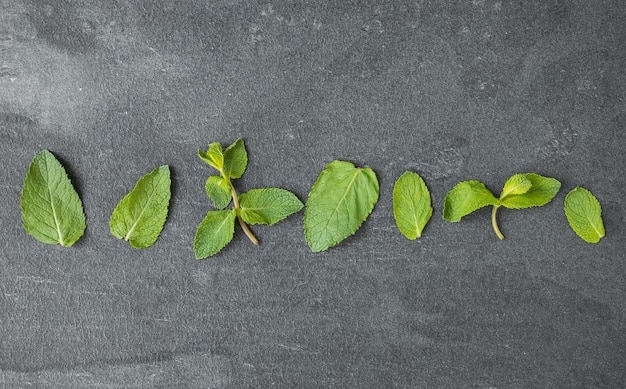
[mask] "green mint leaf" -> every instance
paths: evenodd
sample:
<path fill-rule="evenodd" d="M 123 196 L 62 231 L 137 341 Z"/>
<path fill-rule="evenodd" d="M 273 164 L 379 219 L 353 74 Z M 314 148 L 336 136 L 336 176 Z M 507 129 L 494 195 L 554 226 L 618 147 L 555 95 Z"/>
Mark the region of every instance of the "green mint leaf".
<path fill-rule="evenodd" d="M 514 209 L 520 209 L 538 206 L 542 206 L 550 202 L 560 189 L 561 185 L 559 181 L 553 178 L 547 177 L 532 173 L 527 173 L 522 175 L 531 182 L 531 188 L 522 194 L 511 194 L 501 198 L 501 205 L 507 208 Z"/>
<path fill-rule="evenodd" d="M 413 172 L 407 171 L 399 177 L 394 186 L 393 193 L 393 207 L 394 217 L 398 228 L 405 237 L 411 240 L 421 237 L 422 232 L 432 215 L 431 197 L 424 181 L 419 175 Z"/>
<path fill-rule="evenodd" d="M 156 168 L 138 180 L 135 186 L 117 205 L 110 218 L 110 231 L 115 237 L 128 241 L 132 247 L 139 249 L 152 246 L 158 238 L 166 221 L 171 194 L 171 185 L 170 170 L 167 164 Z"/>
<path fill-rule="evenodd" d="M 61 164 L 50 151 L 44 149 L 33 158 L 24 181 L 23 189 L 21 195 L 21 205 L 23 225 L 27 233 L 43 243 L 50 244 L 59 244 L 66 247 L 73 245 L 83 234 L 86 228 L 86 220 L 82 203 L 65 170 Z"/>
<path fill-rule="evenodd" d="M 301 210 L 304 206 L 302 202 L 292 193 L 286 190 L 278 188 L 262 188 L 260 189 L 254 189 L 242 194 L 239 196 L 240 212 L 241 217 L 247 224 L 259 224 L 272 225 L 284 219 L 290 215 Z"/>
<path fill-rule="evenodd" d="M 498 200 L 485 186 L 482 182 L 475 180 L 471 180 L 458 183 L 453 189 L 448 192 L 444 200 L 444 205 L 443 216 L 444 220 L 451 222 L 458 222 L 463 217 L 485 206 L 498 204 Z"/>
<path fill-rule="evenodd" d="M 224 166 L 224 157 L 221 144 L 218 142 L 214 142 L 209 145 L 209 147 L 206 153 L 198 149 L 198 156 L 204 161 L 222 173 Z"/>
<path fill-rule="evenodd" d="M 601 238 L 605 236 L 605 232 L 601 214 L 601 205 L 595 196 L 588 190 L 580 187 L 576 187 L 571 191 L 567 195 L 564 202 L 564 210 L 570 226 L 575 233 L 586 242 L 591 243 L 598 243 Z"/>
<path fill-rule="evenodd" d="M 232 199 L 232 194 L 229 182 L 222 177 L 218 176 L 210 176 L 207 180 L 205 186 L 206 193 L 208 197 L 213 203 L 215 208 L 219 209 L 223 209 L 227 207 Z"/>
<path fill-rule="evenodd" d="M 335 245 L 356 232 L 372 211 L 378 200 L 379 186 L 376 174 L 369 168 L 357 168 L 349 162 L 335 160 L 327 165 L 321 173 L 310 191 L 304 216 L 304 223 L 305 237 L 310 248 L 314 252 L 319 252 Z"/>
<path fill-rule="evenodd" d="M 515 174 L 507 180 L 504 186 L 500 196 L 500 200 L 501 200 L 510 195 L 516 195 L 523 194 L 529 191 L 532 186 L 531 181 L 523 174 Z"/>
<path fill-rule="evenodd" d="M 225 177 L 232 178 L 240 178 L 246 170 L 248 159 L 243 139 L 240 138 L 229 146 L 224 152 L 224 166 L 223 173 Z"/>
<path fill-rule="evenodd" d="M 234 224 L 237 212 L 233 209 L 231 210 L 209 211 L 203 221 L 199 225 L 194 240 L 194 252 L 197 259 L 203 259 L 219 252 L 232 240 L 234 233 Z"/>

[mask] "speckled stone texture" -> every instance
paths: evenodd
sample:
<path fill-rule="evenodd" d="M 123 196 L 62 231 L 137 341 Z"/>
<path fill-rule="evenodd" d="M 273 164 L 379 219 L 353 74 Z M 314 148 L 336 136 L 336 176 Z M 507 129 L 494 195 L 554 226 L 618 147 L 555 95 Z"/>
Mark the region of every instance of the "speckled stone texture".
<path fill-rule="evenodd" d="M 498 0 L 369 1 L 3 0 L 0 15 L 0 297 L 0 387 L 13 388 L 525 388 L 626 388 L 626 246 L 624 189 L 626 185 L 626 2 L 616 1 L 518 1 Z M 239 190 L 271 186 L 292 190 L 303 201 L 320 171 L 334 158 L 375 169 L 381 186 L 379 203 L 357 234 L 324 253 L 312 254 L 304 241 L 301 212 L 272 227 L 252 226 L 262 244 L 255 248 L 239 230 L 230 246 L 214 257 L 196 262 L 192 249 L 194 231 L 210 207 L 203 188 L 210 170 L 195 154 L 214 140 L 228 144 L 243 136 L 250 156 L 248 171 L 236 184 Z M 18 198 L 30 159 L 44 147 L 53 152 L 66 168 L 84 202 L 88 226 L 85 236 L 71 248 L 43 245 L 23 232 Z M 481 210 L 454 224 L 441 220 L 443 197 L 457 182 L 476 178 L 498 193 L 510 174 L 534 172 L 561 180 L 562 191 L 544 208 L 499 212 L 500 226 L 507 238 L 500 242 L 491 230 L 488 210 Z M 173 190 L 170 214 L 159 240 L 150 249 L 136 250 L 109 234 L 108 220 L 116 204 L 142 175 L 164 163 L 172 169 Z M 422 174 L 433 196 L 434 215 L 419 241 L 407 241 L 395 227 L 391 198 L 394 181 L 407 169 Z M 586 244 L 570 230 L 563 212 L 564 195 L 577 185 L 591 190 L 602 203 L 607 236 L 598 245 Z"/>

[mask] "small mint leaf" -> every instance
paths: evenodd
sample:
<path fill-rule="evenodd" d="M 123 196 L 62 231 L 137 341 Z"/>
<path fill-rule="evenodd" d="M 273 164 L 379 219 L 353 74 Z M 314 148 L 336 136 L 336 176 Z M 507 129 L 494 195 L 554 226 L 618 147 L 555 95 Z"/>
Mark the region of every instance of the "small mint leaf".
<path fill-rule="evenodd" d="M 203 259 L 219 252 L 232 240 L 234 233 L 234 224 L 236 216 L 235 209 L 231 210 L 209 211 L 203 220 L 199 225 L 194 240 L 194 252 L 197 259 Z"/>
<path fill-rule="evenodd" d="M 523 174 L 515 174 L 507 180 L 504 186 L 500 196 L 500 200 L 501 200 L 510 195 L 516 195 L 523 194 L 527 192 L 531 189 L 532 185 L 531 181 Z"/>
<path fill-rule="evenodd" d="M 294 194 L 286 190 L 278 188 L 263 188 L 259 189 L 254 189 L 242 194 L 239 196 L 240 210 L 240 216 L 247 224 L 259 224 L 272 225 L 284 219 L 290 215 L 301 210 L 304 205 Z"/>
<path fill-rule="evenodd" d="M 232 194 L 230 186 L 227 180 L 222 177 L 218 176 L 210 176 L 207 180 L 205 186 L 205 190 L 208 197 L 213 203 L 214 207 L 221 210 L 227 207 L 232 199 Z"/>
<path fill-rule="evenodd" d="M 475 180 L 471 180 L 458 183 L 453 189 L 448 192 L 444 200 L 444 205 L 443 216 L 444 220 L 451 222 L 458 222 L 463 217 L 485 206 L 498 204 L 498 200 L 485 186 L 482 182 Z"/>
<path fill-rule="evenodd" d="M 400 231 L 407 239 L 414 240 L 420 237 L 425 226 L 431 218 L 433 210 L 431 204 L 431 197 L 424 181 L 419 175 L 413 172 L 407 171 L 399 177 L 394 186 L 393 193 L 393 206 L 394 216 L 397 226 Z"/>
<path fill-rule="evenodd" d="M 224 165 L 224 160 L 221 143 L 217 142 L 214 142 L 209 145 L 207 152 L 205 152 L 198 150 L 198 156 L 204 161 L 219 171 L 222 172 Z"/>
<path fill-rule="evenodd" d="M 601 238 L 605 236 L 605 231 L 601 214 L 602 210 L 599 202 L 595 196 L 588 190 L 577 186 L 576 188 L 569 192 L 564 201 L 564 210 L 570 226 L 572 229 L 580 238 L 589 243 L 598 243 Z"/>
<path fill-rule="evenodd" d="M 240 138 L 229 146 L 224 152 L 224 164 L 223 173 L 226 178 L 240 178 L 244 173 L 247 167 L 248 159 L 243 139 Z"/>
<path fill-rule="evenodd" d="M 511 194 L 501 199 L 501 205 L 507 208 L 514 209 L 519 209 L 542 206 L 550 202 L 560 189 L 561 183 L 554 178 L 546 177 L 533 173 L 522 174 L 522 176 L 532 183 L 529 190 L 521 194 Z"/>
<path fill-rule="evenodd" d="M 167 164 L 156 168 L 138 180 L 133 190 L 126 195 L 117 205 L 110 218 L 110 231 L 115 237 L 128 241 L 132 247 L 139 249 L 152 246 L 158 238 L 166 221 L 171 194 L 171 185 L 170 170 Z"/>
<path fill-rule="evenodd" d="M 21 205 L 23 225 L 27 233 L 43 243 L 50 244 L 59 244 L 66 247 L 73 245 L 83 234 L 86 228 L 85 215 L 83 209 L 83 204 L 61 164 L 50 151 L 44 149 L 33 158 L 24 181 L 21 197 Z"/>

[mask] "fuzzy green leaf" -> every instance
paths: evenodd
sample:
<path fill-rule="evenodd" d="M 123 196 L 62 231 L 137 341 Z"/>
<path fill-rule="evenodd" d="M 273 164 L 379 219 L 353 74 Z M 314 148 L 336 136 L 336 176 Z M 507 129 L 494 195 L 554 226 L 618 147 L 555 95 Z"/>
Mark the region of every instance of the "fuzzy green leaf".
<path fill-rule="evenodd" d="M 224 166 L 224 157 L 221 144 L 218 142 L 214 142 L 209 145 L 209 147 L 206 153 L 198 149 L 198 156 L 204 161 L 222 173 Z"/>
<path fill-rule="evenodd" d="M 531 185 L 530 189 L 523 193 L 519 194 L 511 194 L 505 197 L 501 197 L 501 205 L 507 208 L 514 209 L 519 209 L 546 205 L 558 192 L 561 185 L 559 181 L 553 178 L 547 177 L 532 173 L 527 173 L 522 175 L 525 178 L 530 181 Z"/>
<path fill-rule="evenodd" d="M 59 244 L 66 247 L 73 245 L 84 233 L 87 225 L 82 202 L 61 164 L 50 151 L 44 149 L 33 158 L 24 181 L 21 197 L 21 205 L 23 225 L 27 233 L 43 243 L 50 244 Z"/>
<path fill-rule="evenodd" d="M 529 191 L 532 186 L 531 181 L 523 174 L 515 174 L 507 180 L 500 195 L 500 200 L 501 200 L 510 195 L 516 195 L 523 194 Z"/>
<path fill-rule="evenodd" d="M 304 205 L 294 194 L 286 190 L 278 188 L 263 188 L 259 189 L 254 189 L 242 194 L 239 196 L 240 210 L 240 216 L 247 224 L 259 224 L 272 225 L 284 219 L 290 215 L 301 210 Z"/>
<path fill-rule="evenodd" d="M 304 223 L 305 237 L 310 248 L 314 252 L 323 251 L 335 245 L 356 232 L 372 211 L 378 200 L 379 186 L 376 174 L 369 168 L 356 168 L 352 163 L 337 160 L 330 163 L 321 173 L 310 191 L 304 216 Z"/>
<path fill-rule="evenodd" d="M 233 209 L 231 210 L 209 211 L 203 220 L 199 225 L 194 240 L 194 252 L 197 259 L 202 259 L 215 254 L 222 250 L 232 239 L 234 234 L 234 224 L 237 212 Z"/>
<path fill-rule="evenodd" d="M 444 205 L 443 216 L 444 220 L 451 222 L 458 222 L 463 217 L 483 207 L 490 205 L 496 205 L 498 200 L 485 186 L 482 182 L 475 180 L 470 180 L 459 183 L 452 189 L 448 192 L 444 200 Z"/>
<path fill-rule="evenodd" d="M 581 187 L 577 187 L 569 192 L 565 199 L 564 206 L 564 210 L 570 226 L 575 233 L 586 242 L 591 243 L 598 243 L 601 238 L 605 236 L 605 232 L 603 222 L 601 215 L 601 205 L 595 196 L 589 191 Z"/>
<path fill-rule="evenodd" d="M 210 176 L 207 180 L 205 186 L 206 193 L 208 197 L 213 203 L 215 208 L 219 209 L 223 209 L 228 206 L 232 199 L 232 194 L 230 186 L 227 180 L 219 176 Z"/>
<path fill-rule="evenodd" d="M 246 170 L 248 159 L 243 139 L 240 138 L 229 146 L 224 152 L 224 166 L 223 173 L 225 177 L 232 178 L 240 178 Z"/>
<path fill-rule="evenodd" d="M 115 237 L 128 241 L 132 247 L 139 249 L 152 246 L 158 238 L 166 221 L 171 194 L 171 185 L 170 170 L 167 164 L 156 168 L 138 180 L 133 190 L 126 195 L 117 205 L 110 218 L 110 231 Z"/>
<path fill-rule="evenodd" d="M 424 181 L 419 175 L 413 172 L 405 171 L 396 182 L 393 191 L 393 205 L 394 217 L 399 230 L 407 239 L 414 240 L 420 237 L 425 226 L 431 218 L 433 210 L 431 204 L 431 197 Z"/>

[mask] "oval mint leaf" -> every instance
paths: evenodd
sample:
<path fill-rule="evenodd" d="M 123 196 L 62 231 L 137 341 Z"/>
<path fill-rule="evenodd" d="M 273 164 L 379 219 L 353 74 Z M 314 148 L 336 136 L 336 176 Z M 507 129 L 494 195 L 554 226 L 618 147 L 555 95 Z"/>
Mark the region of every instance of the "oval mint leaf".
<path fill-rule="evenodd" d="M 155 169 L 141 178 L 136 184 L 133 190 L 126 195 L 117 205 L 110 218 L 110 231 L 115 237 L 128 241 L 130 245 L 138 249 L 152 246 L 158 238 L 166 221 L 171 194 L 171 186 L 170 169 L 166 164 Z"/>
<path fill-rule="evenodd" d="M 304 205 L 294 194 L 286 190 L 278 188 L 262 188 L 251 190 L 239 196 L 240 212 L 241 217 L 247 224 L 259 224 L 272 225 L 284 219 L 290 215 L 301 210 Z"/>
<path fill-rule="evenodd" d="M 503 198 L 502 196 L 501 205 L 507 208 L 514 209 L 519 209 L 542 206 L 550 202 L 560 189 L 561 183 L 554 178 L 546 177 L 533 173 L 527 173 L 521 175 L 531 182 L 531 186 L 526 192 L 519 194 L 511 194 Z"/>
<path fill-rule="evenodd" d="M 461 218 L 483 207 L 490 205 L 495 205 L 499 202 L 492 193 L 485 186 L 481 181 L 473 180 L 460 182 L 448 192 L 444 200 L 444 205 L 443 216 L 444 220 L 451 222 L 459 222 Z"/>
<path fill-rule="evenodd" d="M 305 237 L 310 248 L 314 252 L 319 252 L 335 245 L 356 232 L 372 211 L 378 200 L 379 186 L 376 175 L 371 168 L 357 168 L 350 162 L 334 160 L 321 173 L 310 191 L 304 216 L 304 225 Z"/>
<path fill-rule="evenodd" d="M 393 205 L 394 217 L 398 228 L 405 237 L 411 240 L 421 237 L 422 232 L 432 215 L 431 197 L 424 181 L 419 175 L 413 172 L 405 171 L 396 182 L 393 191 Z"/>
<path fill-rule="evenodd" d="M 83 234 L 86 228 L 85 216 L 82 203 L 65 170 L 61 164 L 50 151 L 44 149 L 37 154 L 32 161 L 24 181 L 21 199 L 22 221 L 27 233 L 43 243 L 50 244 L 59 244 L 66 247 L 73 245 Z"/>
<path fill-rule="evenodd" d="M 601 214 L 601 205 L 595 196 L 588 190 L 580 187 L 576 187 L 571 191 L 567 195 L 564 202 L 564 210 L 570 226 L 575 233 L 586 242 L 591 243 L 598 243 L 601 238 L 605 236 L 605 232 Z"/>
<path fill-rule="evenodd" d="M 234 234 L 234 224 L 237 213 L 233 210 L 210 211 L 199 225 L 194 240 L 194 245 L 193 247 L 196 259 L 202 259 L 215 254 L 222 250 L 232 239 Z"/>

